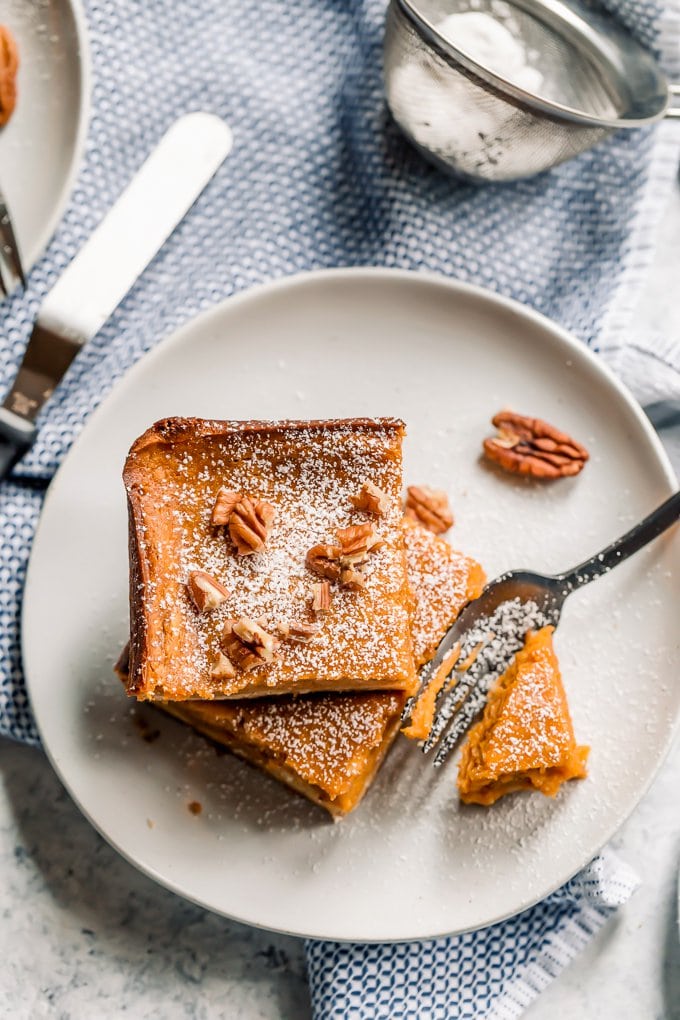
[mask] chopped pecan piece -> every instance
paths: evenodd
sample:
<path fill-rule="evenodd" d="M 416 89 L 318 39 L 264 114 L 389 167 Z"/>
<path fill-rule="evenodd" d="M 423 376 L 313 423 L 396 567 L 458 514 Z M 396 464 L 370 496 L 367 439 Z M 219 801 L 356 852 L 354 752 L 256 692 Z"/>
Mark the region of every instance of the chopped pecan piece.
<path fill-rule="evenodd" d="M 229 659 L 244 671 L 249 671 L 265 663 L 272 662 L 279 644 L 277 638 L 267 632 L 257 623 L 246 617 L 241 617 L 236 620 L 227 621 L 222 637 L 222 644 L 225 652 Z"/>
<path fill-rule="evenodd" d="M 282 638 L 301 643 L 308 643 L 314 639 L 319 633 L 321 628 L 318 623 L 295 622 L 290 624 L 279 624 L 277 629 Z"/>
<path fill-rule="evenodd" d="M 330 583 L 327 581 L 315 582 L 312 586 L 312 607 L 313 612 L 320 613 L 328 612 L 330 608 L 331 598 Z"/>
<path fill-rule="evenodd" d="M 341 585 L 355 591 L 365 587 L 364 576 L 355 568 L 367 561 L 370 552 L 375 552 L 383 546 L 383 540 L 376 534 L 372 522 L 335 530 L 340 545 L 318 545 L 309 550 L 306 556 L 306 566 L 318 575 L 332 581 L 339 581 Z"/>
<path fill-rule="evenodd" d="M 238 668 L 246 672 L 250 671 L 263 664 L 264 660 L 240 640 L 234 633 L 225 629 L 222 639 L 223 647 Z"/>
<path fill-rule="evenodd" d="M 265 661 L 272 661 L 278 642 L 276 638 L 265 630 L 260 623 L 253 621 L 246 617 L 240 617 L 233 625 L 233 633 L 244 643 L 256 650 Z"/>
<path fill-rule="evenodd" d="M 259 500 L 252 500 L 244 495 L 235 505 L 230 515 L 228 525 L 229 534 L 236 546 L 239 555 L 247 555 L 255 553 L 263 549 L 269 535 L 276 511 L 272 504 Z"/>
<path fill-rule="evenodd" d="M 341 573 L 340 582 L 341 586 L 353 591 L 358 591 L 366 588 L 366 583 L 364 574 L 349 567 L 345 567 Z"/>
<path fill-rule="evenodd" d="M 236 671 L 233 664 L 230 660 L 224 653 L 220 651 L 215 658 L 211 665 L 211 678 L 215 680 L 232 679 L 236 676 Z"/>
<path fill-rule="evenodd" d="M 227 525 L 234 509 L 241 499 L 243 495 L 239 492 L 230 490 L 222 486 L 218 491 L 211 515 L 211 523 L 216 526 L 223 526 Z"/>
<path fill-rule="evenodd" d="M 454 519 L 450 507 L 447 494 L 440 490 L 435 490 L 425 486 L 408 486 L 405 510 L 405 516 L 436 534 L 443 534 L 453 525 Z"/>
<path fill-rule="evenodd" d="M 366 562 L 369 552 L 378 550 L 384 543 L 376 533 L 372 522 L 364 524 L 351 526 L 344 529 L 337 529 L 336 534 L 340 544 L 342 566 L 354 566 Z"/>
<path fill-rule="evenodd" d="M 190 573 L 187 586 L 191 598 L 199 612 L 209 611 L 215 609 L 229 597 L 230 592 L 220 582 L 207 572 L 196 570 Z"/>
<path fill-rule="evenodd" d="M 351 502 L 355 509 L 379 516 L 384 516 L 389 508 L 389 498 L 387 494 L 373 483 L 369 481 L 363 483 L 360 491 L 358 495 L 349 497 Z"/>
<path fill-rule="evenodd" d="M 18 51 L 15 39 L 9 29 L 5 25 L 0 25 L 0 126 L 4 126 L 9 120 L 15 108 L 17 96 L 16 79 L 19 63 Z"/>
<path fill-rule="evenodd" d="M 341 551 L 340 547 L 326 544 L 318 544 L 307 551 L 305 562 L 309 570 L 318 575 L 331 581 L 339 581 L 341 572 L 340 561 Z"/>
<path fill-rule="evenodd" d="M 589 457 L 588 451 L 569 436 L 544 421 L 503 410 L 492 419 L 492 423 L 498 430 L 498 436 L 485 440 L 483 445 L 486 456 L 508 471 L 544 479 L 553 479 L 576 475 L 582 470 Z"/>

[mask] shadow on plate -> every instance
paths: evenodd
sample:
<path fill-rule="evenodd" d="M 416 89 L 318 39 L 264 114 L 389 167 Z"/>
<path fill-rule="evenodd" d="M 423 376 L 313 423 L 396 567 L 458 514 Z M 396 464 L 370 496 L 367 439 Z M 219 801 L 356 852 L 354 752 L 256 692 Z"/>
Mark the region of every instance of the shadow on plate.
<path fill-rule="evenodd" d="M 304 829 L 316 829 L 333 824 L 326 812 L 295 794 L 276 781 L 153 706 L 128 698 L 112 673 L 110 685 L 98 672 L 92 676 L 82 703 L 79 738 L 87 756 L 110 764 L 113 776 L 130 769 L 129 782 L 142 775 L 157 786 L 158 800 L 175 801 L 179 810 L 190 813 L 192 805 L 202 824 L 211 828 L 219 837 L 225 818 L 250 829 L 279 832 Z"/>

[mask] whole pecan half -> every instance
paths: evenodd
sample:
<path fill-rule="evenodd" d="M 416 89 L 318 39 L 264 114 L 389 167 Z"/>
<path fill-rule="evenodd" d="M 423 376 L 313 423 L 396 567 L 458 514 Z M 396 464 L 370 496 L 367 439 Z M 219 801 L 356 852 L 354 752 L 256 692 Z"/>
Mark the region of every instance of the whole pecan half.
<path fill-rule="evenodd" d="M 498 436 L 483 440 L 484 451 L 487 457 L 509 472 L 545 479 L 553 479 L 576 475 L 582 470 L 589 457 L 588 451 L 568 435 L 542 420 L 521 415 L 508 411 L 503 411 L 494 416 L 492 423 L 498 430 Z"/>
<path fill-rule="evenodd" d="M 267 542 L 276 513 L 275 508 L 269 503 L 235 490 L 230 490 L 222 486 L 218 491 L 211 512 L 211 524 L 216 527 L 227 526 L 231 539 L 235 543 L 238 555 L 248 555 L 262 550 Z"/>
<path fill-rule="evenodd" d="M 235 507 L 242 500 L 242 495 L 240 491 L 229 490 L 225 487 L 221 487 L 218 491 L 212 511 L 211 516 L 211 523 L 215 526 L 224 526 L 228 524 Z"/>
<path fill-rule="evenodd" d="M 239 555 L 248 555 L 261 551 L 266 544 L 276 512 L 272 505 L 263 501 L 243 496 L 234 506 L 228 520 L 228 532 L 236 547 Z"/>
<path fill-rule="evenodd" d="M 443 534 L 453 525 L 454 519 L 450 507 L 447 494 L 439 490 L 435 490 L 425 486 L 408 486 L 405 510 L 405 516 L 436 534 Z"/>
<path fill-rule="evenodd" d="M 16 84 L 16 77 L 19 64 L 18 49 L 13 35 L 6 26 L 0 24 L 0 126 L 4 126 L 9 120 L 15 108 L 17 95 Z"/>

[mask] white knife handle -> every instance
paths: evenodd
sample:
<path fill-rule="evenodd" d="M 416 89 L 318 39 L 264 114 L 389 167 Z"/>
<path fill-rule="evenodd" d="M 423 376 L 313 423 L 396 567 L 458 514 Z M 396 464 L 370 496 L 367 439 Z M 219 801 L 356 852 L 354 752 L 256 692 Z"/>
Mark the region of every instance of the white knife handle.
<path fill-rule="evenodd" d="M 106 216 L 45 298 L 38 316 L 38 323 L 50 331 L 66 337 L 77 345 L 83 344 L 95 335 L 172 232 L 231 150 L 232 136 L 229 127 L 215 115 L 199 112 L 183 116 L 172 125 Z"/>

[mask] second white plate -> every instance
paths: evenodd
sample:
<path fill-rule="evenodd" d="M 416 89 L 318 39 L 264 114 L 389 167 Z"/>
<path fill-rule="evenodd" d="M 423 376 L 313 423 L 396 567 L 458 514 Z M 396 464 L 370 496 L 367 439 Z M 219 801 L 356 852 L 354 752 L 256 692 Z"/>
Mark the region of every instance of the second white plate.
<path fill-rule="evenodd" d="M 89 55 L 85 19 L 79 0 L 0 0 L 0 23 L 7 25 L 17 40 L 20 60 L 17 107 L 7 126 L 0 131 L 0 185 L 10 210 L 26 274 L 41 255 L 62 216 L 73 186 L 85 143 L 90 97 Z"/>
<path fill-rule="evenodd" d="M 671 492 L 674 478 L 658 440 L 640 410 L 591 353 L 547 320 L 475 288 L 421 275 L 375 270 L 349 270 L 298 276 L 232 299 L 187 326 L 139 364 L 94 415 L 51 487 L 33 551 L 24 607 L 24 654 L 31 699 L 45 747 L 76 802 L 108 840 L 145 872 L 186 897 L 242 921 L 307 936 L 368 941 L 422 938 L 483 926 L 525 908 L 565 881 L 602 846 L 637 804 L 668 748 L 680 704 L 677 607 L 680 602 L 680 538 L 672 533 L 570 600 L 556 638 L 578 740 L 592 746 L 589 779 L 568 785 L 554 801 L 535 795 L 512 795 L 491 809 L 460 807 L 455 790 L 455 762 L 435 773 L 414 746 L 400 738 L 357 813 L 334 826 L 315 808 L 231 757 L 222 757 L 187 729 L 146 707 L 143 712 L 160 735 L 152 744 L 141 739 L 131 707 L 110 671 L 127 632 L 127 551 L 125 499 L 120 474 L 129 443 L 156 418 L 178 414 L 223 418 L 299 418 L 396 415 L 407 421 L 405 478 L 449 489 L 457 521 L 450 540 L 482 561 L 490 576 L 518 565 L 550 571 L 571 567 L 634 523 Z M 581 476 L 552 485 L 523 483 L 487 467 L 478 457 L 492 415 L 503 406 L 547 418 L 587 445 L 593 456 Z M 198 817 L 187 810 L 194 799 L 204 806 Z"/>

